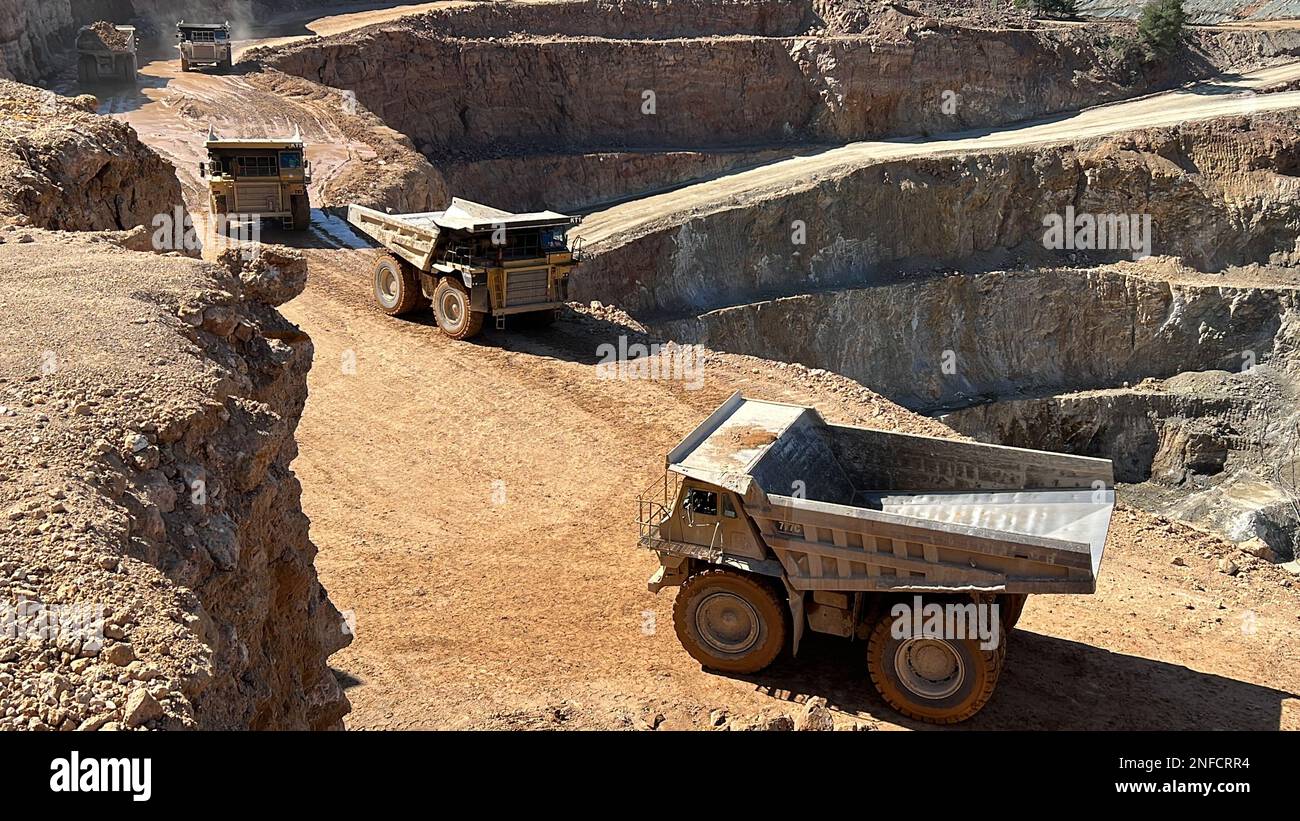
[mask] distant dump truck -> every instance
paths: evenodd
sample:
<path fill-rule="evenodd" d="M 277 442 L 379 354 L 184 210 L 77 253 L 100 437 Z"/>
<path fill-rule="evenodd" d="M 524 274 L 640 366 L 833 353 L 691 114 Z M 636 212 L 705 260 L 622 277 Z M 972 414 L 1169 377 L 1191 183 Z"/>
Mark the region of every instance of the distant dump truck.
<path fill-rule="evenodd" d="M 214 218 L 221 216 L 241 220 L 264 219 L 279 220 L 284 229 L 302 231 L 310 227 L 311 211 L 307 186 L 311 183 L 311 163 L 304 158 L 304 143 L 298 130 L 288 139 L 256 138 L 225 139 L 210 129 L 205 146 L 209 158 L 200 166 L 200 174 L 208 180 L 210 193 L 210 211 Z"/>
<path fill-rule="evenodd" d="M 742 398 L 737 392 L 668 454 L 666 476 L 640 499 L 640 546 L 657 552 L 661 566 L 648 582 L 651 592 L 679 585 L 673 613 L 676 632 L 686 651 L 707 668 L 738 674 L 756 673 L 771 664 L 789 642 L 796 654 L 804 629 L 865 641 L 869 675 L 883 699 L 906 716 L 933 723 L 952 723 L 972 717 L 991 696 L 1005 660 L 1006 640 L 1030 593 L 1093 593 L 1115 498 L 1110 461 L 830 424 L 811 408 Z"/>
<path fill-rule="evenodd" d="M 76 40 L 78 55 L 78 80 L 83 83 L 135 83 L 137 79 L 137 44 L 135 27 L 128 25 L 116 25 L 102 21 L 80 28 Z"/>
<path fill-rule="evenodd" d="M 466 339 L 478 334 L 487 316 L 495 317 L 499 327 L 507 316 L 525 314 L 542 323 L 552 320 L 567 299 L 568 277 L 577 262 L 577 252 L 567 243 L 566 232 L 581 219 L 549 211 L 515 214 L 454 197 L 446 211 L 390 215 L 357 205 L 348 206 L 346 221 L 390 251 L 377 259 L 372 274 L 373 295 L 380 309 L 394 317 L 431 305 L 441 332 L 454 339 Z"/>
<path fill-rule="evenodd" d="M 187 72 L 197 67 L 216 67 L 223 70 L 229 70 L 233 63 L 229 23 L 187 23 L 181 20 L 177 25 L 177 35 L 182 71 Z"/>

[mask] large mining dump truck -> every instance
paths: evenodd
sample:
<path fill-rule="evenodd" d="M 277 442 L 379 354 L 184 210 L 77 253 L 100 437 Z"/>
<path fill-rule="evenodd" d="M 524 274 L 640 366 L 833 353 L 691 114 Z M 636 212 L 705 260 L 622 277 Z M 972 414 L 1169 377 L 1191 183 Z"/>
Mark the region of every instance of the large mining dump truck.
<path fill-rule="evenodd" d="M 137 83 L 137 44 L 135 27 L 128 25 L 115 25 L 102 21 L 81 28 L 75 41 L 78 54 L 78 78 L 80 83 Z"/>
<path fill-rule="evenodd" d="M 466 339 L 476 335 L 489 315 L 502 327 L 507 316 L 525 314 L 538 323 L 550 322 L 567 299 L 568 278 L 579 257 L 579 251 L 569 246 L 565 232 L 582 219 L 550 211 L 516 214 L 454 197 L 446 211 L 391 215 L 355 204 L 347 207 L 347 222 L 391 252 L 377 257 L 372 274 L 373 295 L 381 311 L 395 317 L 431 305 L 441 332 L 454 339 Z"/>
<path fill-rule="evenodd" d="M 830 424 L 811 408 L 744 398 L 737 392 L 669 453 L 665 477 L 640 499 L 640 546 L 657 552 L 661 566 L 648 582 L 651 592 L 679 585 L 673 613 L 676 632 L 687 652 L 708 669 L 750 675 L 770 665 L 788 644 L 796 654 L 805 629 L 865 642 L 871 682 L 890 705 L 910 718 L 948 724 L 972 717 L 991 697 L 1005 659 L 1006 640 L 1030 593 L 1093 593 L 1115 499 L 1111 461 Z"/>
<path fill-rule="evenodd" d="M 311 165 L 304 157 L 304 142 L 298 129 L 287 139 L 256 138 L 224 139 L 210 128 L 205 146 L 209 159 L 200 166 L 200 175 L 208 179 L 212 217 L 241 221 L 260 219 L 279 220 L 284 229 L 302 231 L 310 226 L 311 216 L 308 186 L 311 181 Z"/>
<path fill-rule="evenodd" d="M 187 23 L 181 20 L 177 25 L 177 36 L 182 72 L 188 72 L 197 67 L 215 67 L 227 72 L 233 65 L 230 23 Z"/>

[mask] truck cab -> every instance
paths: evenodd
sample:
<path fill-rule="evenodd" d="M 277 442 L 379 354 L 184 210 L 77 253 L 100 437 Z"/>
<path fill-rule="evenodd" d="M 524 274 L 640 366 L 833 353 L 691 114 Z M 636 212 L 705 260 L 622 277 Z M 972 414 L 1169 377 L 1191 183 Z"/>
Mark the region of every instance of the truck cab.
<path fill-rule="evenodd" d="M 197 67 L 216 67 L 227 72 L 233 65 L 232 54 L 231 29 L 229 23 L 188 23 L 180 20 L 177 24 L 177 36 L 182 72 L 188 72 Z"/>
<path fill-rule="evenodd" d="M 200 175 L 208 180 L 210 193 L 210 210 L 214 218 L 223 215 L 230 219 L 278 219 L 284 228 L 290 230 L 306 230 L 310 224 L 310 205 L 307 187 L 311 181 L 311 164 L 304 156 L 305 146 L 299 133 L 285 140 L 255 138 L 223 139 L 211 131 L 205 146 L 209 158 L 200 166 Z"/>

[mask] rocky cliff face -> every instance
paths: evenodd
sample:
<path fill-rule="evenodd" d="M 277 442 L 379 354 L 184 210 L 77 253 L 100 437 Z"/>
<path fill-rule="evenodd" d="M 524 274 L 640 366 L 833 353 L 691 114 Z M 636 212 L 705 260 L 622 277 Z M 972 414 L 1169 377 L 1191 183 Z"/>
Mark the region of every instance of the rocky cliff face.
<path fill-rule="evenodd" d="M 1272 353 L 1278 328 L 1300 318 L 1300 297 L 1294 288 L 1220 284 L 1208 276 L 1176 281 L 1142 272 L 1140 266 L 1110 266 L 1085 271 L 1041 269 L 942 277 L 866 288 L 818 292 L 718 310 L 662 326 L 670 338 L 782 361 L 795 361 L 847 375 L 906 407 L 925 410 L 970 404 L 981 400 L 1110 386 L 1197 369 L 1239 370 L 1247 350 L 1261 361 Z"/>
<path fill-rule="evenodd" d="M 126 251 L 101 237 L 16 230 L 1 233 L 0 294 L 13 312 L 0 361 L 0 435 L 5 441 L 0 488 L 0 606 L 46 612 L 75 607 L 93 615 L 84 629 L 41 638 L 25 623 L 0 640 L 0 724 L 7 727 L 89 729 L 105 726 L 228 728 L 325 728 L 339 726 L 348 704 L 324 659 L 350 639 L 343 621 L 318 583 L 297 481 L 289 467 L 311 354 L 310 341 L 271 308 L 305 285 L 305 265 L 295 253 L 264 249 L 250 262 L 233 257 L 227 270 L 192 260 Z M 31 271 L 41 271 L 42 288 L 31 288 Z"/>
<path fill-rule="evenodd" d="M 1248 32 L 1203 35 L 1187 62 L 1164 70 L 1141 66 L 1119 48 L 1112 28 L 977 30 L 925 18 L 886 34 L 790 36 L 809 19 L 803 11 L 783 19 L 757 17 L 754 3 L 723 7 L 740 12 L 700 18 L 700 3 L 663 5 L 571 2 L 538 7 L 490 4 L 432 13 L 333 37 L 254 52 L 267 66 L 348 91 L 440 165 L 450 160 L 516 153 L 596 151 L 618 148 L 692 148 L 799 142 L 840 142 L 890 134 L 934 133 L 1005 122 L 1130 96 L 1214 69 L 1247 51 L 1252 59 L 1300 49 L 1300 35 L 1262 39 Z M 680 39 L 646 39 L 651 20 L 659 32 L 681 32 Z M 620 13 L 599 13 L 615 5 Z M 614 78 L 606 68 L 621 66 Z"/>
<path fill-rule="evenodd" d="M 140 141 L 133 129 L 118 121 L 95 115 L 93 97 L 69 99 L 16 83 L 0 80 L 0 155 L 0 220 L 18 220 L 38 227 L 67 230 L 115 230 L 150 224 L 157 214 L 169 215 L 184 202 L 174 169 Z"/>
<path fill-rule="evenodd" d="M 7 314 L 0 361 L 0 728 L 338 728 L 349 706 L 325 659 L 350 641 L 350 631 L 318 582 L 297 480 L 290 468 L 312 354 L 311 341 L 273 308 L 299 293 L 306 283 L 306 264 L 296 252 L 269 246 L 230 248 L 215 266 L 177 253 L 144 253 L 129 249 L 170 247 L 175 237 L 154 235 L 153 213 L 173 214 L 181 199 L 174 169 L 135 142 L 131 130 L 62 99 L 33 107 L 44 95 L 10 84 L 0 87 L 10 150 L 0 154 L 0 300 Z"/>

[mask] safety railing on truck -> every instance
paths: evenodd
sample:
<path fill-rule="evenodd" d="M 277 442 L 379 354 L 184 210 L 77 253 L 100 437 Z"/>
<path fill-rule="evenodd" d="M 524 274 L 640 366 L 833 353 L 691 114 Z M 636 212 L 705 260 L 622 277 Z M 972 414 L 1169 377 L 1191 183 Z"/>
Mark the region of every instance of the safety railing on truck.
<path fill-rule="evenodd" d="M 673 505 L 679 494 L 682 477 L 671 471 L 665 471 L 664 475 L 639 495 L 637 523 L 639 529 L 638 546 L 651 550 L 715 561 L 722 555 L 722 541 L 721 522 L 715 523 L 708 545 L 673 540 L 665 530 L 672 513 Z"/>

